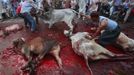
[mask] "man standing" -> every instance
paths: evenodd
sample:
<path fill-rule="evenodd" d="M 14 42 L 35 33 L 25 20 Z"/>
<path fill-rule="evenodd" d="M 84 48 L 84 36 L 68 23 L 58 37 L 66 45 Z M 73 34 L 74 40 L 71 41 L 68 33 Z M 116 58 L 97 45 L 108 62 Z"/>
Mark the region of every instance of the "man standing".
<path fill-rule="evenodd" d="M 110 16 L 112 16 L 113 12 L 117 11 L 119 6 L 122 4 L 122 0 L 112 0 L 112 5 L 113 5 L 110 9 Z"/>
<path fill-rule="evenodd" d="M 36 28 L 36 22 L 33 17 L 32 17 L 30 12 L 33 7 L 36 7 L 33 5 L 33 1 L 31 0 L 24 0 L 26 1 L 22 2 L 21 7 L 21 12 L 23 15 L 24 19 L 30 26 L 28 27 L 31 27 L 31 31 L 34 32 Z M 26 26 L 27 28 L 27 25 Z"/>
<path fill-rule="evenodd" d="M 18 1 L 16 0 L 11 0 L 11 5 L 12 13 L 12 17 L 14 17 L 15 18 L 17 14 L 16 15 L 16 10 L 18 6 Z"/>
<path fill-rule="evenodd" d="M 87 10 L 89 15 L 90 14 L 94 11 L 97 11 L 98 9 L 98 5 L 96 4 L 100 1 L 98 0 L 89 0 L 88 2 L 89 6 L 88 4 L 88 10 Z"/>
<path fill-rule="evenodd" d="M 127 10 L 124 20 L 124 24 L 126 22 L 131 12 L 134 7 L 134 0 L 128 0 L 128 5 L 129 9 Z"/>
<path fill-rule="evenodd" d="M 78 4 L 79 8 L 79 13 L 81 13 L 85 14 L 86 10 L 86 7 L 87 3 L 86 2 L 88 1 L 84 0 L 76 0 Z"/>

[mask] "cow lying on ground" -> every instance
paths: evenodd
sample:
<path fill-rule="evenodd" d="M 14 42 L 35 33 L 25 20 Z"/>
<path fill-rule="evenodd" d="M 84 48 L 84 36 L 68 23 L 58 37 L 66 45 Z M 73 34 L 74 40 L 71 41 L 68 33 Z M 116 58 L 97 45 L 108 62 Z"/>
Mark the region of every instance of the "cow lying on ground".
<path fill-rule="evenodd" d="M 65 30 L 64 33 L 66 35 L 71 35 L 74 27 L 72 23 L 73 20 L 76 15 L 76 12 L 74 10 L 70 9 L 51 9 L 51 10 L 45 13 L 41 13 L 43 14 L 40 16 L 43 20 L 44 22 L 49 24 L 49 28 L 51 28 L 53 24 L 59 22 L 63 21 L 69 26 L 70 30 L 69 31 Z"/>
<path fill-rule="evenodd" d="M 0 35 L 3 37 L 5 37 L 9 35 L 10 33 L 19 31 L 20 30 L 24 27 L 22 26 L 17 24 L 13 24 L 13 25 L 8 26 L 4 28 L 2 28 L 0 33 L 2 33 Z"/>
<path fill-rule="evenodd" d="M 116 42 L 118 42 L 116 43 L 123 47 L 124 50 L 134 51 L 134 40 L 128 37 L 123 33 L 121 32 Z"/>
<path fill-rule="evenodd" d="M 121 32 L 117 39 L 116 43 L 121 46 L 124 50 L 129 51 L 134 51 L 134 40 L 125 35 L 123 32 Z M 101 31 L 101 33 L 103 32 L 105 31 Z"/>
<path fill-rule="evenodd" d="M 123 56 L 123 54 L 116 54 L 111 52 L 98 44 L 93 40 L 91 40 L 91 36 L 86 32 L 79 32 L 75 34 L 74 34 L 70 37 L 72 45 L 72 49 L 73 48 L 75 53 L 84 57 L 88 68 L 91 72 L 92 74 L 92 72 L 88 64 L 88 60 L 89 58 L 94 61 L 94 60 L 107 59 L 111 58 L 112 57 Z"/>
<path fill-rule="evenodd" d="M 53 40 L 44 40 L 44 39 L 40 37 L 37 37 L 35 38 L 29 42 L 28 43 L 23 39 L 25 38 L 20 38 L 13 41 L 13 47 L 16 48 L 21 48 L 21 52 L 25 55 L 28 60 L 28 63 L 21 69 L 25 69 L 24 70 L 28 68 L 29 64 L 33 59 L 33 54 L 34 54 L 38 55 L 35 60 L 36 62 L 40 62 L 40 61 L 47 53 L 51 53 L 56 59 L 61 70 L 62 67 L 62 63 L 61 59 L 59 55 L 60 51 L 60 46 L 57 41 Z"/>

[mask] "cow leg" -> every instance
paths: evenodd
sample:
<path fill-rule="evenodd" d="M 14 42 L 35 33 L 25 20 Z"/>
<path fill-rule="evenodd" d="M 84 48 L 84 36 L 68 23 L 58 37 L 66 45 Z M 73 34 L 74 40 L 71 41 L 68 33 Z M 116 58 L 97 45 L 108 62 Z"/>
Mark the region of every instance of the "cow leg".
<path fill-rule="evenodd" d="M 70 31 L 72 32 L 74 27 L 72 23 L 73 19 L 75 15 L 72 15 L 68 23 L 69 28 L 70 26 Z"/>
<path fill-rule="evenodd" d="M 50 23 L 48 28 L 50 29 L 52 26 Z"/>
<path fill-rule="evenodd" d="M 36 13 L 35 20 L 36 18 L 36 23 L 39 24 L 39 20 L 37 15 Z"/>
<path fill-rule="evenodd" d="M 108 51 L 107 53 L 101 53 L 98 55 L 103 56 L 109 58 L 122 57 L 126 57 L 128 55 L 122 54 L 118 54 L 112 53 Z"/>
<path fill-rule="evenodd" d="M 55 58 L 60 68 L 61 70 L 62 68 L 62 61 L 60 57 L 60 53 L 59 55 L 60 51 L 60 46 L 58 46 L 60 45 L 56 46 L 56 48 L 51 51 L 52 54 Z"/>
<path fill-rule="evenodd" d="M 56 23 L 54 17 L 53 15 L 52 17 L 53 13 L 50 17 L 51 17 L 49 24 L 49 28 L 51 28 L 54 23 Z"/>
<path fill-rule="evenodd" d="M 51 28 L 53 24 L 51 20 L 49 24 L 49 30 Z"/>
<path fill-rule="evenodd" d="M 124 61 L 125 60 L 132 59 L 134 58 L 127 56 L 129 55 L 121 54 L 114 54 L 114 56 L 111 56 L 107 54 L 101 54 L 95 57 L 96 60 L 104 59 L 108 59 L 109 60 L 110 59 L 116 61 L 117 60 Z"/>
<path fill-rule="evenodd" d="M 107 50 L 104 52 L 100 53 L 100 55 L 105 55 L 111 57 L 115 57 L 117 55 Z"/>
<path fill-rule="evenodd" d="M 70 30 L 73 30 L 72 20 L 69 20 L 69 21 L 65 23 L 69 26 Z"/>
<path fill-rule="evenodd" d="M 94 56 L 94 60 L 106 59 L 109 59 L 110 57 L 106 55 L 100 54 L 101 55 Z"/>
<path fill-rule="evenodd" d="M 130 50 L 134 51 L 134 47 Z"/>
<path fill-rule="evenodd" d="M 54 17 L 56 17 L 52 12 L 50 16 L 50 13 L 49 16 L 51 18 L 49 24 L 49 28 L 51 28 L 54 23 L 59 22 L 55 20 L 56 18 Z"/>
<path fill-rule="evenodd" d="M 91 72 L 91 75 L 93 75 L 93 73 L 89 65 L 88 60 L 88 58 L 85 54 L 84 58 L 89 71 Z"/>
<path fill-rule="evenodd" d="M 67 22 L 66 23 L 69 27 L 70 28 L 68 32 L 69 35 L 72 35 L 73 29 L 72 20 L 70 20 Z"/>

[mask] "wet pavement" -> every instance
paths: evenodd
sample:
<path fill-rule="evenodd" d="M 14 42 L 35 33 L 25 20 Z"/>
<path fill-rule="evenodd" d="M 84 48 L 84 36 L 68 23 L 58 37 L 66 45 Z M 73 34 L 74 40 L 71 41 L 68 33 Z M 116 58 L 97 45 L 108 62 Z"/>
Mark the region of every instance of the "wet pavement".
<path fill-rule="evenodd" d="M 48 25 L 43 23 L 40 19 L 37 32 L 33 33 L 31 33 L 29 29 L 27 29 L 23 28 L 22 30 L 15 32 L 17 33 L 12 33 L 8 36 L 5 38 L 0 37 L 0 75 L 27 75 L 27 73 L 23 73 L 20 69 L 25 63 L 26 65 L 26 61 L 23 56 L 20 55 L 14 52 L 14 49 L 10 48 L 12 47 L 12 41 L 17 38 L 22 37 L 26 38 L 26 41 L 29 41 L 34 38 L 38 36 L 40 36 L 46 38 L 46 39 L 49 38 L 55 39 L 59 41 L 61 46 L 61 50 L 60 55 L 63 62 L 63 73 L 61 73 L 54 58 L 50 55 L 45 56 L 41 63 L 36 69 L 36 74 L 39 75 L 90 75 L 90 73 L 87 68 L 84 60 L 83 57 L 76 55 L 73 51 L 72 46 L 71 48 L 71 43 L 68 37 L 67 37 L 63 34 L 63 30 L 68 28 L 67 27 L 64 22 L 57 23 L 50 29 L 48 29 Z M 129 59 L 125 60 L 101 60 L 96 62 L 90 63 L 90 66 L 92 70 L 94 75 L 134 75 L 134 60 L 132 59 Z M 121 24 L 122 31 L 130 37 L 134 39 L 134 22 L 130 22 L 132 23 Z M 4 27 L 15 24 L 23 25 L 24 27 L 24 23 L 23 20 L 18 18 L 19 19 L 12 19 L 2 22 L 0 22 L 0 27 Z M 76 29 L 75 27 L 74 32 L 83 31 L 91 32 L 90 27 L 90 25 L 86 24 L 82 21 L 79 21 L 78 24 L 74 24 L 76 25 Z M 124 53 L 123 50 L 121 50 L 112 46 L 107 46 L 106 48 L 115 53 Z M 132 52 L 130 57 L 134 57 L 134 53 L 133 55 Z"/>

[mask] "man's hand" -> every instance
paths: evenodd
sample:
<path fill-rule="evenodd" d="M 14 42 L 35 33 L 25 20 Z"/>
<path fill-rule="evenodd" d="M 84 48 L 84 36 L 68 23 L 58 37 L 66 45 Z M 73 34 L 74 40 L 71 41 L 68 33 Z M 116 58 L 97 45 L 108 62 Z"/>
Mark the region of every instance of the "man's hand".
<path fill-rule="evenodd" d="M 95 27 L 91 27 L 92 32 L 93 31 L 96 31 L 98 29 Z"/>
<path fill-rule="evenodd" d="M 82 13 L 80 13 L 80 16 L 86 16 Z"/>
<path fill-rule="evenodd" d="M 92 18 L 88 15 L 84 15 L 83 13 L 80 13 L 80 16 L 84 17 L 90 20 Z"/>
<path fill-rule="evenodd" d="M 91 34 L 91 39 L 95 39 L 98 35 L 99 34 L 93 34 L 92 36 Z"/>

